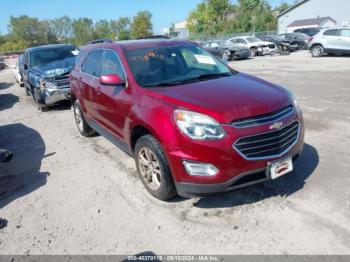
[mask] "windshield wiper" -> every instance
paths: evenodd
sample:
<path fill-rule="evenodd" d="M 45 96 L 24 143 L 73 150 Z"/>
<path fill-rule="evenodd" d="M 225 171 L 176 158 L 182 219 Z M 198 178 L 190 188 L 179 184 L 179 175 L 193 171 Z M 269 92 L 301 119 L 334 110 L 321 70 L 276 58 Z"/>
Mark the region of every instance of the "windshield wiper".
<path fill-rule="evenodd" d="M 210 73 L 208 74 L 202 74 L 193 78 L 180 80 L 174 81 L 166 81 L 155 83 L 143 85 L 143 87 L 151 87 L 170 86 L 179 85 L 181 84 L 194 82 L 206 79 L 211 79 L 223 77 L 233 75 L 230 73 Z"/>
<path fill-rule="evenodd" d="M 197 76 L 193 78 L 187 79 L 180 82 L 185 83 L 187 83 L 199 81 L 209 79 L 222 78 L 220 77 L 232 76 L 232 74 L 230 73 L 209 73 L 207 74 L 202 74 Z"/>

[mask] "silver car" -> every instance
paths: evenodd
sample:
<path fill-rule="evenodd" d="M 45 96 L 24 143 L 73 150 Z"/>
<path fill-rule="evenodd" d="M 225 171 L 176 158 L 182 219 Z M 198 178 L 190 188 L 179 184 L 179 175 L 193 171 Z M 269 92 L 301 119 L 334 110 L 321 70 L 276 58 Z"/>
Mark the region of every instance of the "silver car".
<path fill-rule="evenodd" d="M 350 28 L 333 28 L 331 29 L 323 29 L 317 34 L 313 37 L 309 43 L 309 49 L 313 57 L 321 57 L 324 53 L 331 54 L 337 54 L 341 55 L 346 54 L 350 54 Z"/>

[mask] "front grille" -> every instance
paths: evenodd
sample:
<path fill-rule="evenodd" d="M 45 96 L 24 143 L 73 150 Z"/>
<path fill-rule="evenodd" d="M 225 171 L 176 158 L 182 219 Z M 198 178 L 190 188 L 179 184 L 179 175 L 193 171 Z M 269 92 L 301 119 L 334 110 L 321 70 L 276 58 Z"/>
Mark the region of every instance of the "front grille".
<path fill-rule="evenodd" d="M 69 75 L 61 75 L 63 76 L 58 76 L 54 77 L 54 83 L 56 83 L 57 87 L 61 89 L 62 88 L 69 88 L 70 84 L 69 77 Z"/>
<path fill-rule="evenodd" d="M 293 112 L 293 107 L 294 106 L 290 105 L 288 106 L 283 108 L 279 110 L 272 112 L 273 113 L 264 114 L 253 117 L 235 120 L 232 123 L 233 126 L 238 128 L 249 127 L 251 126 L 264 124 L 282 119 L 288 115 Z"/>
<path fill-rule="evenodd" d="M 233 146 L 241 155 L 247 159 L 271 158 L 281 156 L 293 146 L 297 141 L 299 133 L 299 122 L 294 122 L 276 131 L 255 135 L 238 139 Z"/>

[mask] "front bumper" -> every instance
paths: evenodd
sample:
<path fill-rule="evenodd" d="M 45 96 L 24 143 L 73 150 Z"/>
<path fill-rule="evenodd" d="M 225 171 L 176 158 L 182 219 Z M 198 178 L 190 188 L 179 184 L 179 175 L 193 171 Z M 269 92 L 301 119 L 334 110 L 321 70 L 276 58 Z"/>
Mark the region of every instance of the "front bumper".
<path fill-rule="evenodd" d="M 70 88 L 64 88 L 60 89 L 56 89 L 52 90 L 44 89 L 41 93 L 43 103 L 48 106 L 52 105 L 60 101 L 69 100 L 70 100 Z"/>
<path fill-rule="evenodd" d="M 175 184 L 178 194 L 184 197 L 205 197 L 225 193 L 240 189 L 246 187 L 256 184 L 271 180 L 267 167 L 259 169 L 250 171 L 238 175 L 234 177 L 226 182 L 222 183 L 206 184 L 199 184 L 184 182 L 179 182 Z M 293 163 L 300 157 L 301 151 L 293 156 L 292 155 Z"/>
<path fill-rule="evenodd" d="M 186 197 L 191 196 L 202 196 L 220 193 L 230 191 L 268 180 L 270 175 L 265 172 L 270 162 L 288 157 L 296 158 L 302 152 L 304 141 L 304 126 L 301 112 L 295 112 L 282 120 L 284 126 L 296 121 L 300 123 L 299 135 L 294 145 L 282 154 L 274 157 L 259 159 L 246 159 L 235 150 L 231 145 L 240 138 L 267 132 L 271 123 L 267 124 L 244 128 L 236 128 L 230 125 L 223 125 L 226 135 L 223 139 L 207 141 L 198 141 L 190 140 L 181 135 L 177 138 L 179 147 L 166 150 L 175 184 L 178 194 Z M 183 165 L 183 160 L 188 161 L 206 163 L 214 165 L 219 171 L 215 176 L 192 176 L 187 173 Z"/>
<path fill-rule="evenodd" d="M 251 53 L 249 49 L 241 49 L 243 50 L 239 50 L 235 51 L 234 55 L 235 57 L 235 59 L 245 59 L 249 57 L 250 57 Z"/>

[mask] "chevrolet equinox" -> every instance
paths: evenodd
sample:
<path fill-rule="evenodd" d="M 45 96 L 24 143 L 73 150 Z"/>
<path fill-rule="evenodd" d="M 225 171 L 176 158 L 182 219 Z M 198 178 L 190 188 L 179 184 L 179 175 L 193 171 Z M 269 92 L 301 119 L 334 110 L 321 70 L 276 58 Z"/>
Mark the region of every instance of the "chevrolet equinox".
<path fill-rule="evenodd" d="M 277 178 L 293 170 L 293 162 L 302 151 L 304 138 L 304 126 L 302 113 L 291 92 L 281 87 L 247 74 L 235 71 L 200 47 L 192 42 L 183 40 L 150 39 L 91 45 L 82 47 L 70 76 L 71 96 L 77 128 L 83 136 L 91 136 L 96 132 L 108 139 L 129 155 L 134 157 L 139 176 L 146 189 L 155 197 L 162 200 L 167 200 L 178 194 L 185 197 L 198 196 L 206 196 L 229 191 L 257 183 Z"/>

